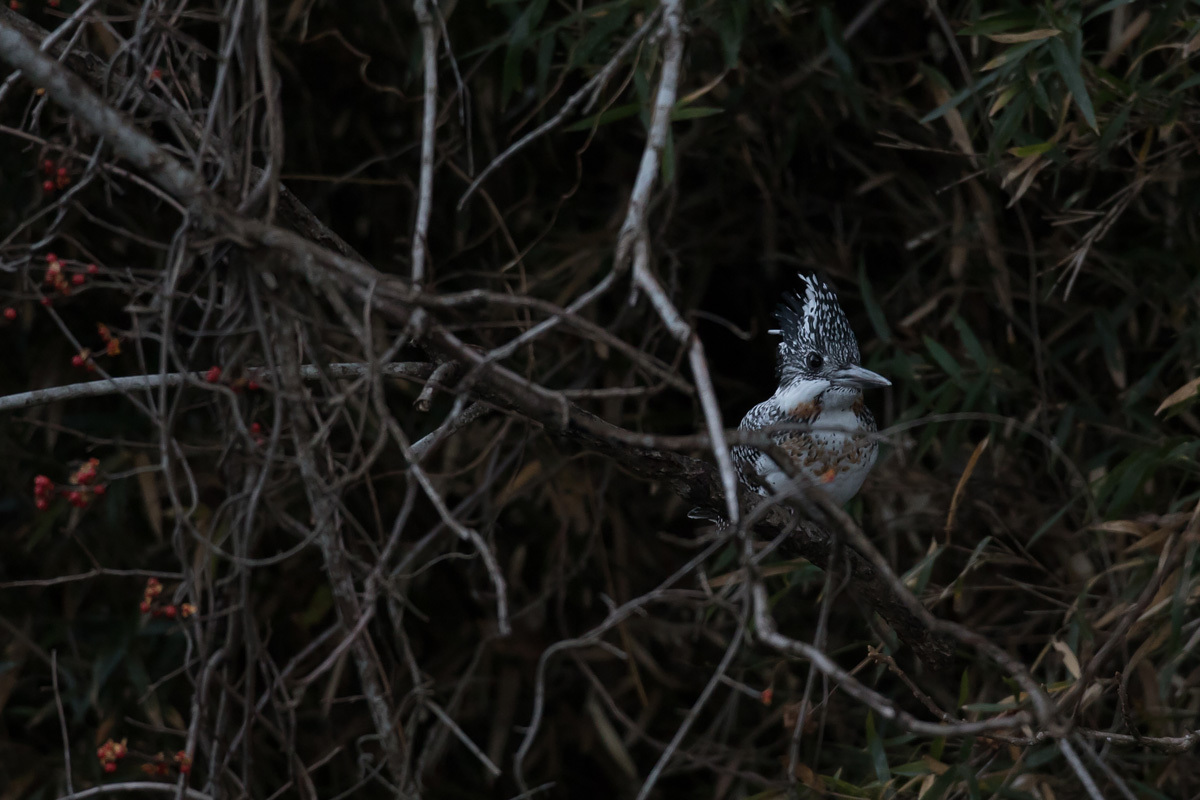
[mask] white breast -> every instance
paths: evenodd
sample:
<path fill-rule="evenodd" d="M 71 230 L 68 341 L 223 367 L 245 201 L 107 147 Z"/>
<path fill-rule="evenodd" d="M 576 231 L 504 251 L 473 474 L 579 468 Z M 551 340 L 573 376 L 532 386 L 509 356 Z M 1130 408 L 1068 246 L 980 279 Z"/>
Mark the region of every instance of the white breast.
<path fill-rule="evenodd" d="M 847 463 L 830 477 L 826 466 L 818 465 L 807 467 L 801 462 L 796 465 L 800 485 L 807 477 L 808 484 L 822 490 L 838 505 L 843 504 L 857 493 L 874 463 L 878 450 L 856 434 L 860 426 L 855 413 L 849 408 L 822 410 L 812 424 L 811 439 L 815 445 L 834 453 L 852 453 L 856 446 L 866 448 L 856 463 Z M 786 473 L 778 467 L 772 459 L 760 453 L 754 463 L 755 470 L 774 492 L 788 488 L 791 482 Z"/>
<path fill-rule="evenodd" d="M 821 379 L 797 380 L 784 387 L 778 388 L 773 398 L 776 404 L 785 413 L 789 413 L 797 407 L 814 403 L 832 386 L 829 381 Z"/>

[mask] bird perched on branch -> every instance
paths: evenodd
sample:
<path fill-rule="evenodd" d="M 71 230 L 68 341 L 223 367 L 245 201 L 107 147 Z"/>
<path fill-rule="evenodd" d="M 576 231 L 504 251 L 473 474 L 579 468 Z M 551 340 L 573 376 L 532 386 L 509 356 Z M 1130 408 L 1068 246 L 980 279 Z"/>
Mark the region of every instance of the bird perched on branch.
<path fill-rule="evenodd" d="M 876 422 L 863 401 L 863 388 L 890 386 L 890 381 L 860 365 L 860 353 L 854 333 L 834 293 L 820 278 L 800 276 L 806 285 L 801 293 L 788 294 L 774 313 L 781 327 L 769 332 L 782 336 L 778 348 L 779 385 L 772 397 L 749 410 L 738 429 L 752 431 L 789 424 L 792 428 L 770 431 L 770 438 L 787 457 L 799 487 L 816 486 L 839 505 L 856 495 L 877 457 Z M 786 470 L 764 452 L 750 446 L 738 446 L 731 451 L 743 482 L 761 494 L 782 490 L 792 482 Z"/>

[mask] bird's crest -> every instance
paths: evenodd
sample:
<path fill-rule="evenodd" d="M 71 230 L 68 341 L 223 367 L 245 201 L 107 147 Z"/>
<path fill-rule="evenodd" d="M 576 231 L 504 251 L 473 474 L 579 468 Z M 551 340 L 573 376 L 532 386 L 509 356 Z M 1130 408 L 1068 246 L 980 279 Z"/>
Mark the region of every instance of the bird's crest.
<path fill-rule="evenodd" d="M 833 290 L 818 277 L 799 275 L 805 285 L 802 293 L 787 293 L 775 313 L 781 328 L 770 331 L 782 337 L 779 347 L 779 357 L 781 370 L 791 364 L 798 364 L 807 353 L 815 351 L 840 363 L 858 363 L 860 357 L 856 338 Z"/>

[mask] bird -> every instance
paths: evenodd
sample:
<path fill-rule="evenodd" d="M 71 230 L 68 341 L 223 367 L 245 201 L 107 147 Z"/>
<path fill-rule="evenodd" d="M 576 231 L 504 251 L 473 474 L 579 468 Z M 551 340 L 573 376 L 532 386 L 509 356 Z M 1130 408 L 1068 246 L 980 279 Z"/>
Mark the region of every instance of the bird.
<path fill-rule="evenodd" d="M 777 357 L 778 385 L 772 397 L 750 409 L 738 427 L 742 431 L 756 431 L 787 424 L 795 425 L 791 429 L 771 430 L 770 438 L 789 459 L 799 487 L 813 486 L 825 493 L 836 505 L 843 505 L 858 492 L 878 456 L 875 419 L 863 399 L 863 389 L 890 386 L 890 380 L 862 366 L 857 340 L 833 290 L 820 277 L 800 275 L 805 287 L 799 292 L 788 292 L 774 313 L 780 328 L 768 332 L 780 336 Z M 731 452 L 742 483 L 761 495 L 778 494 L 794 484 L 788 473 L 771 456 L 751 446 L 736 446 Z"/>

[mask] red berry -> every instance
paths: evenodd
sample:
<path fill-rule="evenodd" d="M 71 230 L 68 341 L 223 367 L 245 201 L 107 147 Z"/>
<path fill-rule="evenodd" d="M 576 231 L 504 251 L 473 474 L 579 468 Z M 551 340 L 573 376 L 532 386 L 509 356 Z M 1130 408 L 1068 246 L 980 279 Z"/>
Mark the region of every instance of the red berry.
<path fill-rule="evenodd" d="M 10 307 L 4 309 L 3 314 L 6 319 L 10 321 L 15 321 L 18 315 L 15 308 Z"/>
<path fill-rule="evenodd" d="M 260 423 L 255 422 L 250 425 L 249 429 L 250 433 L 255 434 L 260 434 L 262 429 Z"/>
<path fill-rule="evenodd" d="M 103 496 L 106 492 L 107 488 L 106 484 L 99 484 L 92 488 L 93 493 L 97 496 Z"/>
<path fill-rule="evenodd" d="M 144 614 L 149 612 L 151 608 L 151 604 L 149 600 L 144 600 L 139 603 L 139 611 Z"/>
<path fill-rule="evenodd" d="M 151 72 L 151 78 L 155 80 L 161 79 L 162 75 L 161 69 L 155 67 Z"/>
<path fill-rule="evenodd" d="M 73 366 L 78 367 L 83 366 L 84 362 L 84 358 L 81 354 L 77 354 L 72 357 L 71 362 Z"/>
<path fill-rule="evenodd" d="M 40 297 L 40 303 L 44 306 L 50 306 L 52 302 L 51 298 L 47 296 Z"/>
<path fill-rule="evenodd" d="M 53 193 L 56 188 L 56 184 L 51 180 L 48 179 L 43 182 L 42 186 L 44 193 Z"/>
<path fill-rule="evenodd" d="M 38 511 L 45 511 L 49 509 L 50 503 L 48 499 L 44 497 L 40 497 L 35 500 L 35 506 Z"/>
<path fill-rule="evenodd" d="M 52 263 L 58 260 L 58 259 L 55 253 L 51 252 L 46 254 L 45 259 L 48 263 Z"/>
<path fill-rule="evenodd" d="M 60 177 L 66 177 L 70 174 L 66 167 L 59 167 L 57 170 L 57 175 Z"/>
<path fill-rule="evenodd" d="M 47 475 L 39 474 L 34 478 L 35 487 L 47 487 L 53 484 L 51 480 Z"/>
<path fill-rule="evenodd" d="M 221 377 L 222 371 L 219 366 L 212 366 L 205 374 L 205 380 L 210 383 L 215 383 L 219 381 Z"/>
<path fill-rule="evenodd" d="M 164 616 L 168 619 L 174 619 L 177 614 L 177 610 L 176 606 L 172 605 L 167 605 L 163 610 Z"/>
<path fill-rule="evenodd" d="M 99 273 L 99 269 L 97 265 L 93 263 L 87 265 L 86 270 L 87 274 L 95 276 Z"/>
<path fill-rule="evenodd" d="M 103 768 L 104 772 L 109 774 L 114 773 L 117 769 L 117 764 L 114 762 L 105 763 Z"/>
<path fill-rule="evenodd" d="M 72 276 L 72 283 L 77 286 L 83 284 L 86 279 L 85 275 L 81 274 L 76 274 Z"/>
<path fill-rule="evenodd" d="M 257 391 L 262 387 L 254 380 L 252 379 L 247 381 L 246 388 L 250 391 Z"/>

